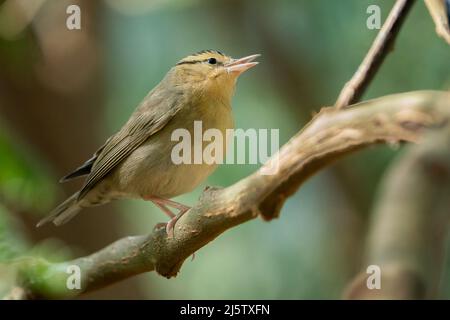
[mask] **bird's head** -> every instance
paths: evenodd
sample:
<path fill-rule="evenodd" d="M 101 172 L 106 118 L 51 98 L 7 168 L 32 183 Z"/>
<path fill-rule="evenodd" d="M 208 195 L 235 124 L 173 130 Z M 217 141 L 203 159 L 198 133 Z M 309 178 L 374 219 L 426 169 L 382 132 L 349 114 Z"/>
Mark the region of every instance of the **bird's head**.
<path fill-rule="evenodd" d="M 212 50 L 205 50 L 186 57 L 178 62 L 172 70 L 173 74 L 181 85 L 186 85 L 197 91 L 207 94 L 227 97 L 231 97 L 234 91 L 235 84 L 238 76 L 259 63 L 252 61 L 260 55 L 258 54 L 253 55 L 238 59 L 234 59 L 218 51 Z"/>

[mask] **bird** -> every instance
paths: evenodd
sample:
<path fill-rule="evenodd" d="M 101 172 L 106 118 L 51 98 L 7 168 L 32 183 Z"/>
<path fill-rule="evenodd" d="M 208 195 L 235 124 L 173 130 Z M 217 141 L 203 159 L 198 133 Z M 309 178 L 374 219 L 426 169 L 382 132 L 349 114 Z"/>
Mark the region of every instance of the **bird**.
<path fill-rule="evenodd" d="M 217 50 L 203 50 L 182 59 L 173 66 L 156 86 L 145 97 L 131 115 L 127 122 L 96 151 L 93 156 L 72 172 L 62 178 L 59 182 L 65 182 L 85 176 L 84 186 L 38 222 L 37 227 L 53 222 L 56 226 L 66 223 L 84 208 L 102 205 L 114 200 L 123 199 L 141 199 L 150 201 L 171 218 L 165 225 L 167 234 L 172 236 L 177 220 L 191 208 L 169 199 L 190 192 L 206 179 L 217 168 L 217 163 L 187 163 L 175 164 L 171 156 L 172 150 L 177 142 L 170 139 L 174 130 L 184 129 L 192 134 L 194 130 L 194 122 L 201 121 L 203 130 L 215 128 L 225 135 L 227 130 L 235 128 L 231 103 L 238 77 L 247 70 L 259 64 L 254 60 L 261 55 L 257 54 L 235 59 Z M 222 148 L 226 152 L 226 140 Z"/>

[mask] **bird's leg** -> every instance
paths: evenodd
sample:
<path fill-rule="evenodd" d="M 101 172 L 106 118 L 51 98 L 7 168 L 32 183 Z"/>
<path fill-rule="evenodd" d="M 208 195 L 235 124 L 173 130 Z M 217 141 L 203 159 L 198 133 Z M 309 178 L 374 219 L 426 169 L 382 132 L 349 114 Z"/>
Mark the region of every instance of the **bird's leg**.
<path fill-rule="evenodd" d="M 175 217 L 175 214 L 169 209 L 165 206 L 155 201 L 151 200 L 149 201 L 151 201 L 165 213 L 172 219 Z M 155 225 L 154 229 L 158 229 L 162 227 L 167 227 L 167 223 L 157 223 L 159 224 Z M 167 228 L 166 231 L 167 233 Z"/>
<path fill-rule="evenodd" d="M 167 199 L 160 198 L 154 197 L 147 197 L 146 200 L 150 200 L 162 210 L 171 218 L 169 222 L 165 224 L 166 230 L 168 237 L 173 237 L 174 229 L 176 223 L 179 218 L 191 208 L 180 203 Z M 171 206 L 179 210 L 178 215 L 174 215 L 173 212 L 166 206 Z M 193 252 L 191 261 L 195 260 L 195 254 Z M 155 227 L 157 228 L 161 225 L 159 224 Z"/>
<path fill-rule="evenodd" d="M 162 198 L 158 198 L 158 200 L 161 204 L 178 209 L 178 210 L 183 211 L 183 213 L 187 212 L 190 208 L 189 206 L 186 206 L 180 203 L 167 199 Z"/>
<path fill-rule="evenodd" d="M 176 216 L 171 210 L 164 205 L 157 201 L 158 200 L 153 199 L 149 201 L 151 201 L 157 206 L 172 219 Z"/>
<path fill-rule="evenodd" d="M 188 211 L 189 211 L 190 207 L 174 201 L 167 199 L 160 199 L 161 202 L 166 206 L 172 207 L 179 210 L 178 214 L 176 216 L 172 217 L 170 221 L 168 222 L 166 227 L 166 231 L 169 236 L 173 236 L 174 229 L 175 225 L 179 218 Z"/>
<path fill-rule="evenodd" d="M 167 199 L 151 196 L 153 197 L 147 197 L 144 199 L 152 201 L 156 205 L 172 219 L 166 224 L 166 232 L 168 236 L 172 237 L 174 232 L 174 227 L 178 219 L 191 208 L 189 207 L 174 201 Z M 176 216 L 168 207 L 171 207 L 179 210 L 179 212 Z"/>

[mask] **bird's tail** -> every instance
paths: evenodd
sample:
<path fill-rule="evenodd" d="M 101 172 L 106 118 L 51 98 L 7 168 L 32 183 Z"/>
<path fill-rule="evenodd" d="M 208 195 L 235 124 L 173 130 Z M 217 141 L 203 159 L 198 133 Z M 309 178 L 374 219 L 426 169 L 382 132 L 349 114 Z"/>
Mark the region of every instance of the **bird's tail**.
<path fill-rule="evenodd" d="M 77 192 L 71 196 L 52 211 L 49 215 L 38 222 L 37 227 L 39 227 L 49 222 L 53 222 L 57 226 L 61 225 L 67 222 L 71 219 L 81 210 L 81 206 L 79 205 L 77 199 L 80 192 Z"/>

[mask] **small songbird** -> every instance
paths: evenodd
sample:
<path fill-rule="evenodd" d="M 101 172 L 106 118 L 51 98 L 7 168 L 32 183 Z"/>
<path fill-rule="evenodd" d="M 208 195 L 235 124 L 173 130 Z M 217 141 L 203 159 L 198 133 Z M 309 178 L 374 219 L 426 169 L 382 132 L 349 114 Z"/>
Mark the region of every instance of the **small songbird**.
<path fill-rule="evenodd" d="M 179 142 L 170 139 L 175 129 L 186 129 L 193 135 L 194 129 L 194 121 L 201 121 L 203 130 L 218 129 L 225 136 L 227 129 L 234 129 L 231 102 L 238 76 L 259 63 L 252 61 L 260 55 L 253 55 L 238 59 L 234 59 L 216 50 L 204 50 L 183 59 L 170 69 L 163 79 L 143 100 L 122 128 L 102 145 L 90 159 L 74 171 L 61 179 L 61 182 L 88 175 L 82 188 L 57 207 L 46 217 L 36 225 L 40 226 L 50 221 L 57 225 L 64 224 L 76 215 L 82 208 L 101 205 L 116 199 L 127 198 L 137 198 L 151 201 L 171 218 L 166 227 L 166 231 L 170 235 L 178 218 L 191 208 L 168 199 L 191 191 L 209 176 L 217 166 L 215 163 L 187 163 L 175 164 L 171 156 L 173 147 Z M 178 210 L 177 216 L 172 210 Z"/>

